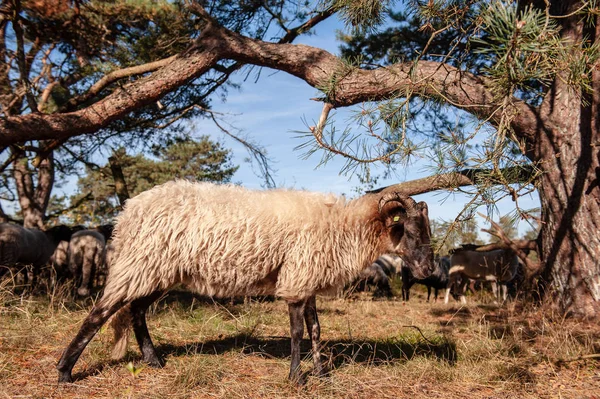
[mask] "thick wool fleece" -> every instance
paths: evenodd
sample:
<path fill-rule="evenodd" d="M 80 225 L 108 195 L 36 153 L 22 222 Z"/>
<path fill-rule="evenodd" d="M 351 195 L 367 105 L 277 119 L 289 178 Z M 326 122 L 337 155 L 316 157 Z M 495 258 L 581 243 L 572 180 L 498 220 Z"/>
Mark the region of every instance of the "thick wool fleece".
<path fill-rule="evenodd" d="M 316 294 L 341 288 L 385 251 L 390 244 L 378 215 L 377 202 L 363 198 L 349 202 L 331 195 L 289 190 L 251 191 L 237 186 L 196 183 L 180 180 L 158 186 L 129 200 L 117 221 L 113 240 L 115 251 L 102 301 L 102 306 L 109 306 L 119 301 L 128 301 L 181 284 L 201 294 L 220 297 L 260 294 L 274 294 L 290 301 L 300 300 Z"/>

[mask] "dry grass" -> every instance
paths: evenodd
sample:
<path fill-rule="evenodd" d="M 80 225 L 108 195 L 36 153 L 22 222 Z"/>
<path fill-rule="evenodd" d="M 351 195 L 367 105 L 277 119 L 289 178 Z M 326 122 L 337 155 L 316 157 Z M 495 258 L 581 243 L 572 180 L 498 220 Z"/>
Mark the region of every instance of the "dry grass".
<path fill-rule="evenodd" d="M 0 397 L 21 398 L 321 398 L 595 398 L 600 397 L 600 363 L 595 359 L 570 361 L 578 356 L 600 352 L 600 326 L 565 320 L 554 320 L 535 312 L 516 311 L 510 306 L 501 309 L 479 302 L 465 306 L 424 303 L 423 293 L 415 289 L 410 303 L 404 304 L 398 300 L 373 300 L 365 293 L 348 299 L 319 299 L 324 355 L 331 371 L 326 378 L 310 377 L 306 386 L 298 388 L 287 381 L 289 362 L 289 324 L 286 305 L 282 301 L 266 302 L 252 301 L 237 304 L 204 302 L 189 295 L 171 295 L 154 307 L 149 318 L 149 328 L 159 352 L 166 356 L 167 364 L 163 369 L 143 368 L 135 378 L 125 365 L 130 360 L 137 369 L 141 367 L 138 351 L 132 348 L 124 362 L 110 361 L 111 331 L 101 331 L 84 352 L 74 370 L 75 384 L 57 385 L 55 365 L 63 349 L 74 336 L 92 301 L 76 303 L 60 292 L 50 297 L 21 297 L 13 294 L 0 284 Z M 311 370 L 310 344 L 304 341 L 303 349 L 306 353 L 303 370 Z"/>

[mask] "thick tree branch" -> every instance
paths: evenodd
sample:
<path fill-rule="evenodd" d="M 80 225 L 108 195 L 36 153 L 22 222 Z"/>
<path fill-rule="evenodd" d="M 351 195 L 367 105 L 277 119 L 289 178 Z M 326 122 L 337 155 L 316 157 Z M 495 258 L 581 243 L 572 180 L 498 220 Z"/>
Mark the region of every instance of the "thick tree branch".
<path fill-rule="evenodd" d="M 486 88 L 486 83 L 484 79 L 441 63 L 426 61 L 415 63 L 399 63 L 389 67 L 372 70 L 363 70 L 346 66 L 340 59 L 324 50 L 303 45 L 271 43 L 245 37 L 217 25 L 213 20 L 208 25 L 195 45 L 150 75 L 117 89 L 113 93 L 83 109 L 69 113 L 48 115 L 26 115 L 0 120 L 0 145 L 36 139 L 59 139 L 76 135 L 93 133 L 134 110 L 152 103 L 178 87 L 198 77 L 217 65 L 218 61 L 228 59 L 241 63 L 267 67 L 287 72 L 304 80 L 310 85 L 327 91 L 326 100 L 335 107 L 349 106 L 364 101 L 382 100 L 409 93 L 428 97 L 443 98 L 453 104 L 493 123 L 498 109 L 494 97 Z M 532 140 L 536 119 L 534 110 L 526 104 L 515 99 L 512 105 L 516 115 L 513 123 L 515 130 L 520 137 Z"/>
<path fill-rule="evenodd" d="M 66 107 L 67 110 L 73 110 L 78 105 L 88 100 L 99 93 L 103 89 L 112 83 L 122 78 L 134 76 L 154 71 L 167 65 L 175 60 L 176 56 L 172 56 L 170 57 L 141 65 L 125 68 L 111 72 L 103 77 L 90 88 L 87 92 L 80 96 L 70 99 Z"/>
<path fill-rule="evenodd" d="M 215 49 L 211 48 L 177 57 L 171 64 L 148 77 L 143 78 L 116 90 L 110 95 L 87 107 L 77 111 L 63 114 L 31 114 L 6 118 L 0 121 L 0 145 L 32 140 L 61 139 L 83 134 L 93 133 L 106 126 L 113 121 L 124 116 L 134 110 L 152 103 L 189 81 L 200 76 L 214 65 L 218 59 Z"/>
<path fill-rule="evenodd" d="M 460 187 L 474 185 L 483 180 L 488 181 L 492 171 L 487 169 L 465 169 L 458 172 L 449 173 L 436 175 L 397 184 L 370 191 L 370 193 L 379 193 L 396 191 L 412 196 L 442 189 L 452 189 Z M 510 167 L 499 170 L 501 174 L 508 183 L 526 183 L 532 181 L 533 172 L 533 168 L 524 166 L 522 167 Z"/>

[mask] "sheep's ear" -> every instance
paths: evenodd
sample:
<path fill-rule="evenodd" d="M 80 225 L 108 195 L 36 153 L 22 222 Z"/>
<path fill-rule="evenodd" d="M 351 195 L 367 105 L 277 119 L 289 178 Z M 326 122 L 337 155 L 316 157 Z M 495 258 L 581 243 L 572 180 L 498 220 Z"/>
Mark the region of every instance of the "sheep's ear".
<path fill-rule="evenodd" d="M 424 217 L 428 219 L 428 207 L 426 203 L 427 202 L 422 201 L 418 203 L 417 202 L 416 208 L 417 206 L 417 209 Z"/>
<path fill-rule="evenodd" d="M 418 212 L 419 217 L 421 220 L 421 237 L 423 242 L 429 241 L 431 236 L 431 230 L 429 220 L 428 211 L 428 207 L 425 202 L 421 201 L 421 202 L 417 203 L 416 208 Z"/>

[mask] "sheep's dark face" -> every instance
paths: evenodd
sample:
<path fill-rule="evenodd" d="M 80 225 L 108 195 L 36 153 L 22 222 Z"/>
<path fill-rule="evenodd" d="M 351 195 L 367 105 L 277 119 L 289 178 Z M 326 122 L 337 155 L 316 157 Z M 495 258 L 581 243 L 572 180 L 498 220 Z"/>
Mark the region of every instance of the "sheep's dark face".
<path fill-rule="evenodd" d="M 388 205 L 387 211 L 383 214 L 393 249 L 391 250 L 400 256 L 415 278 L 422 279 L 427 277 L 432 274 L 435 268 L 434 257 L 433 251 L 431 245 L 431 232 L 428 214 L 428 209 L 425 202 L 414 203 L 413 199 L 413 206 L 408 206 L 399 202 L 393 205 Z"/>

